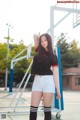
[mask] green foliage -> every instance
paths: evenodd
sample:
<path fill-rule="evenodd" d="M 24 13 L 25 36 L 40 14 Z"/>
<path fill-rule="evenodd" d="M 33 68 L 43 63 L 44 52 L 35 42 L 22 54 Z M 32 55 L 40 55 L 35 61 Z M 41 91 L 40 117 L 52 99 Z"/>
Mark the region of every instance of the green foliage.
<path fill-rule="evenodd" d="M 7 51 L 6 53 L 7 48 L 6 50 L 6 44 L 4 43 L 5 44 L 0 43 L 0 70 L 1 70 L 5 69 L 6 61 L 6 55 Z"/>
<path fill-rule="evenodd" d="M 61 53 L 61 57 L 62 69 L 64 68 L 73 67 L 77 67 L 77 63 L 76 60 L 80 58 L 80 48 L 78 46 L 78 42 L 75 40 L 74 40 L 69 44 L 68 45 L 66 37 L 64 33 L 62 33 L 59 38 L 57 44 L 59 46 L 60 46 Z"/>
<path fill-rule="evenodd" d="M 28 47 L 23 44 L 24 43 L 16 44 L 9 44 L 9 54 L 8 61 L 6 61 L 7 50 L 7 46 L 4 42 L 4 44 L 0 43 L 0 70 L 5 70 L 7 65 L 9 73 L 10 75 L 10 72 L 11 60 L 19 53 L 24 49 Z M 25 59 L 23 59 L 17 62 L 14 67 L 14 81 L 19 82 L 21 81 L 30 63 L 32 59 L 30 58 L 29 60 Z M 26 51 L 25 51 L 18 57 L 21 57 L 27 55 L 27 48 Z M 34 51 L 34 47 L 32 47 L 32 54 L 33 56 L 35 52 Z"/>
<path fill-rule="evenodd" d="M 14 68 L 14 79 L 16 82 L 20 82 L 22 79 L 29 65 L 27 60 L 23 59 L 25 60 L 22 60 L 16 63 L 16 64 Z"/>

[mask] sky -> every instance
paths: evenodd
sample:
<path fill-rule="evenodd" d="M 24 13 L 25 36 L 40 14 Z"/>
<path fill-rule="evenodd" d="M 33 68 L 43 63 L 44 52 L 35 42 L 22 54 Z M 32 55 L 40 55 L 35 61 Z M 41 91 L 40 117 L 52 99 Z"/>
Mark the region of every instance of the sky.
<path fill-rule="evenodd" d="M 13 43 L 19 43 L 20 40 L 23 40 L 25 45 L 27 45 L 33 42 L 33 34 L 39 34 L 40 31 L 40 34 L 47 32 L 47 31 L 50 27 L 50 6 L 55 6 L 53 5 L 57 4 L 57 0 L 0 0 L 0 42 L 6 42 L 6 39 L 4 39 L 8 34 L 8 26 L 5 24 L 9 23 L 7 24 L 11 25 L 9 35 L 10 33 L 10 37 L 15 40 L 14 41 Z M 68 33 L 68 35 L 70 38 L 69 40 L 77 39 L 79 42 L 80 26 L 76 27 L 78 28 L 73 29 L 72 22 L 72 15 L 69 16 L 71 17 L 66 18 L 62 23 L 55 28 L 55 30 L 54 35 L 56 39 L 60 34 L 61 32 Z M 64 12 L 55 12 L 55 23 L 63 16 Z M 62 6 L 61 5 L 65 6 L 65 7 L 70 5 L 71 7 L 71 4 L 58 4 L 58 6 Z"/>

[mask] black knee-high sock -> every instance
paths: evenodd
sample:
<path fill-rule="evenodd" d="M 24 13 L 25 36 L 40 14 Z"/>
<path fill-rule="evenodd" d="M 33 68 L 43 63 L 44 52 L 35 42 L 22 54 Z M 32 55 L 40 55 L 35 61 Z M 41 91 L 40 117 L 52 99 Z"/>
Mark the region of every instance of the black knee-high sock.
<path fill-rule="evenodd" d="M 49 107 L 44 107 L 44 120 L 51 120 L 51 106 Z"/>
<path fill-rule="evenodd" d="M 37 120 L 37 111 L 38 107 L 32 106 L 30 108 L 30 113 L 29 120 Z"/>

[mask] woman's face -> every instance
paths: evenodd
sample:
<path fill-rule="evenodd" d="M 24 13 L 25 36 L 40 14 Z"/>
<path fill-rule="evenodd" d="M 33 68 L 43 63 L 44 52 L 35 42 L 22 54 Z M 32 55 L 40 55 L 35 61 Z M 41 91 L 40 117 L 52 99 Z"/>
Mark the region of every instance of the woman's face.
<path fill-rule="evenodd" d="M 42 36 L 41 39 L 41 44 L 44 49 L 46 49 L 48 45 L 48 42 L 45 36 Z"/>

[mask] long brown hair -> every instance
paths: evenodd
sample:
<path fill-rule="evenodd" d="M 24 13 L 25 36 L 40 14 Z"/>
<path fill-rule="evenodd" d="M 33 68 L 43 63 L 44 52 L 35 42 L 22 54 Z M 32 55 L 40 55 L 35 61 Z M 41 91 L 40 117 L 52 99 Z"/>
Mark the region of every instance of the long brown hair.
<path fill-rule="evenodd" d="M 41 39 L 44 35 L 45 36 L 47 41 L 48 41 L 48 46 L 47 46 L 50 57 L 52 58 L 53 54 L 54 56 L 52 44 L 52 40 L 51 36 L 47 33 L 40 35 L 39 40 L 38 53 L 41 57 L 44 53 L 45 52 L 46 52 L 44 48 L 42 47 L 41 43 Z"/>

